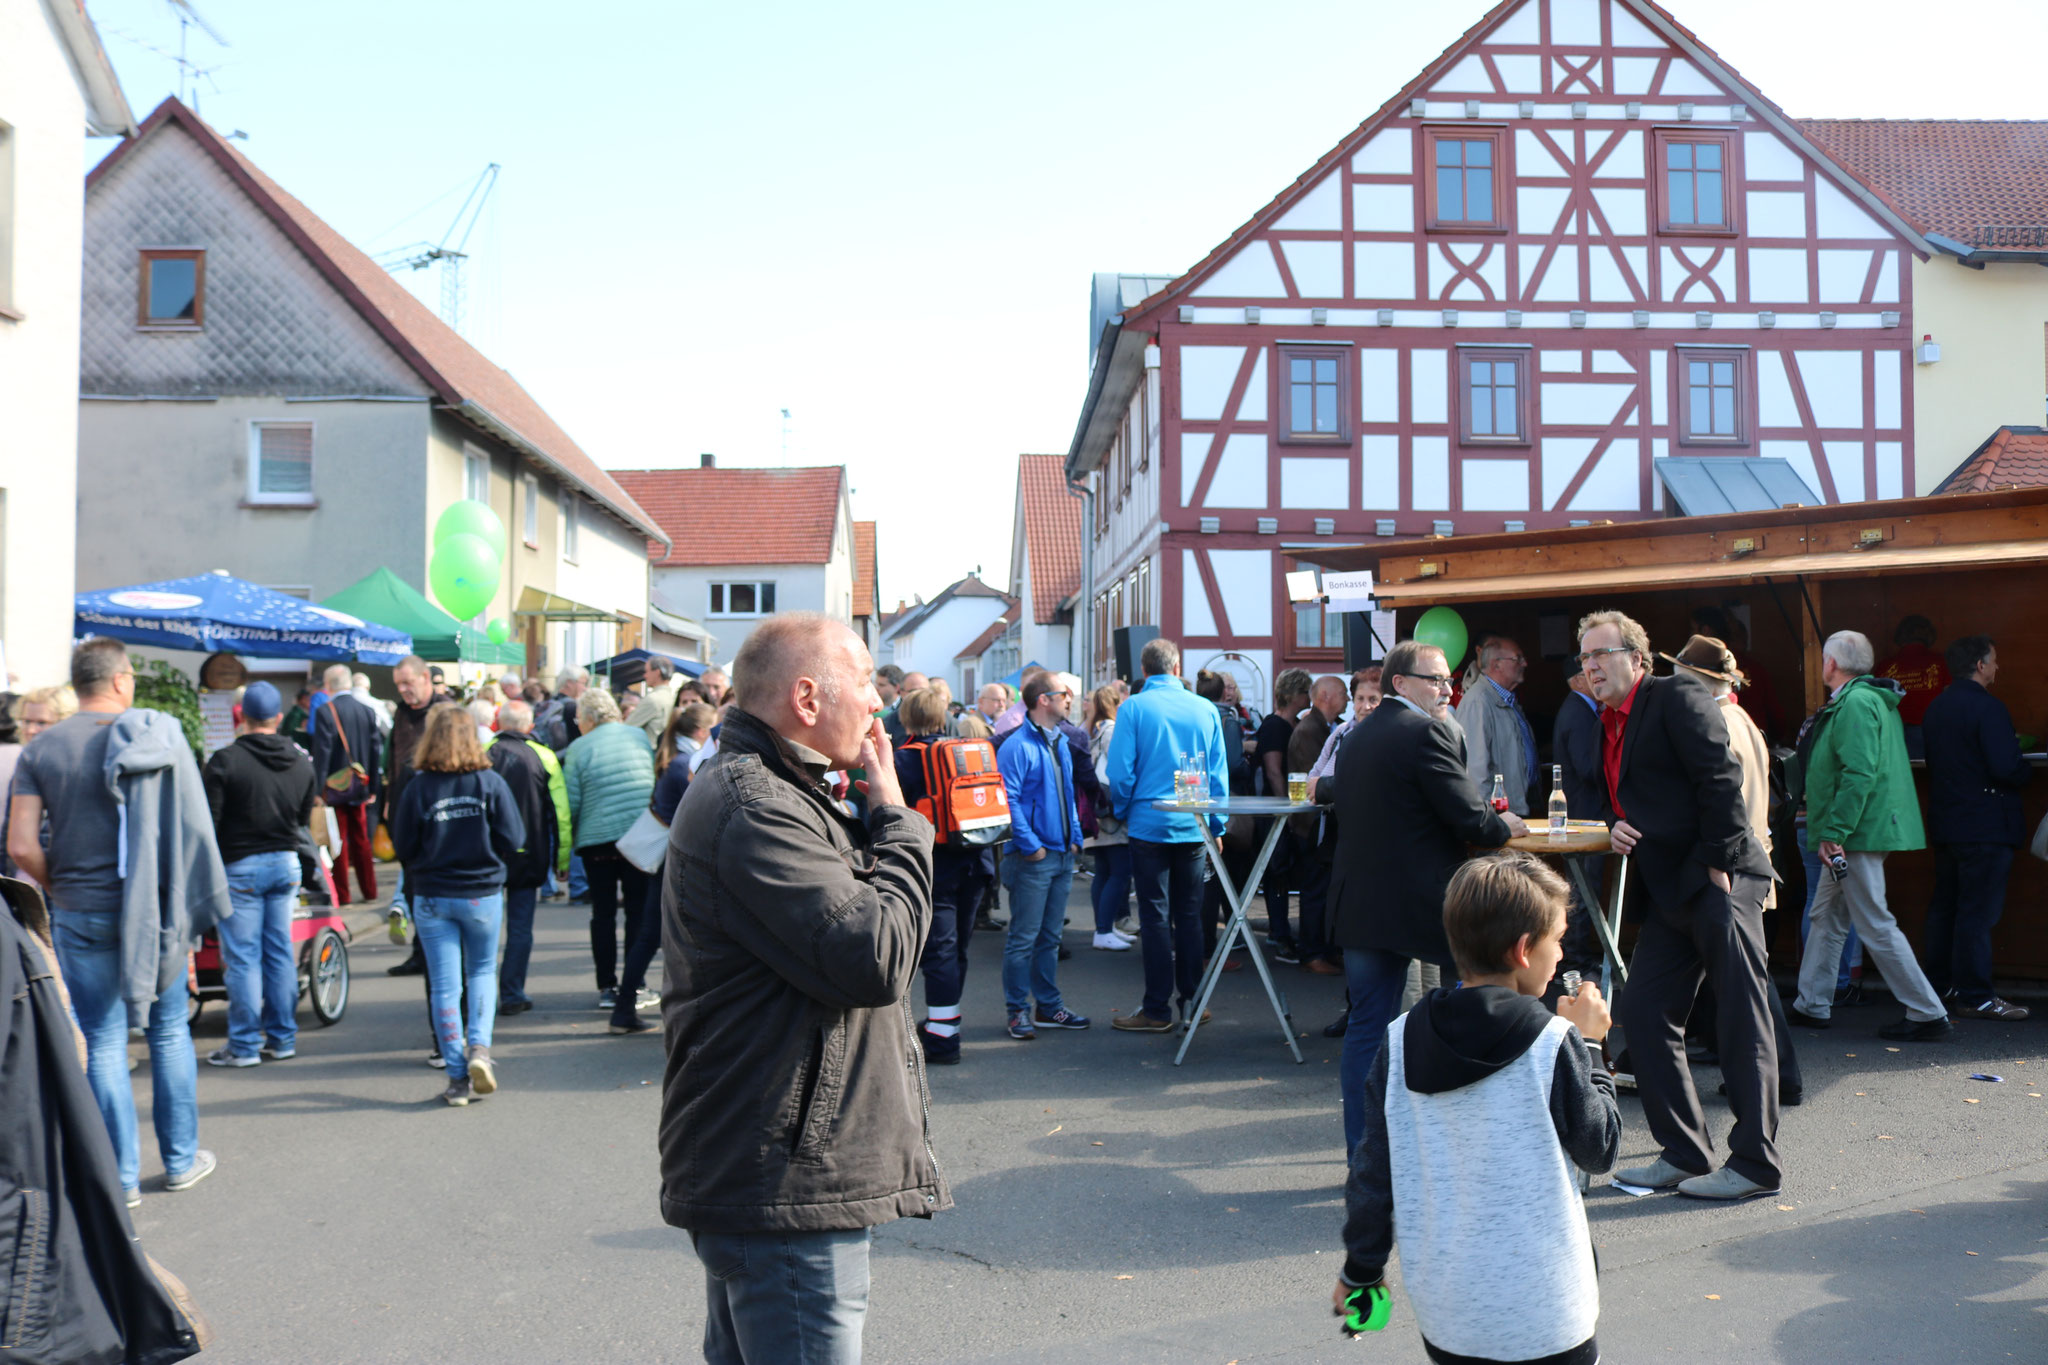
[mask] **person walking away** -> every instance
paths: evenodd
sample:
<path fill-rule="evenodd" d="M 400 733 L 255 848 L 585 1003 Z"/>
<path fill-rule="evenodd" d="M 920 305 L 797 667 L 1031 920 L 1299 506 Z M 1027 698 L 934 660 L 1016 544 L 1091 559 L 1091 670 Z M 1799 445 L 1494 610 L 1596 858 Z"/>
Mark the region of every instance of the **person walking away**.
<path fill-rule="evenodd" d="M 1200 669 L 1193 688 L 1198 697 L 1215 705 L 1226 757 L 1227 789 L 1231 796 L 1255 795 L 1258 784 L 1250 754 L 1255 742 L 1245 736 L 1239 709 L 1226 701 L 1231 682 L 1230 675 Z M 1204 961 L 1214 955 L 1225 914 L 1222 881 L 1205 871 L 1200 914 Z M 1227 832 L 1220 845 L 1223 864 L 1231 883 L 1250 893 L 1248 880 L 1257 855 L 1256 835 L 1237 838 Z M 1243 963 L 1226 960 L 1224 971 L 1240 971 Z"/>
<path fill-rule="evenodd" d="M 918 962 L 925 986 L 926 1019 L 919 1024 L 918 1038 L 927 1065 L 957 1065 L 961 1055 L 961 1006 L 974 911 L 984 885 L 982 877 L 990 849 L 956 842 L 935 842 L 932 857 L 931 921 Z M 944 739 L 945 716 L 938 692 L 928 688 L 900 695 L 897 712 L 910 741 L 894 755 L 895 771 L 904 806 L 917 811 L 930 796 L 925 773 L 926 748 Z"/>
<path fill-rule="evenodd" d="M 1096 774 L 1098 788 L 1104 793 L 1095 835 L 1084 839 L 1084 846 L 1093 854 L 1095 865 L 1090 887 L 1094 918 L 1093 949 L 1109 951 L 1128 951 L 1134 941 L 1117 930 L 1116 923 L 1126 912 L 1131 888 L 1130 853 L 1125 825 L 1110 811 L 1107 780 L 1107 756 L 1122 695 L 1113 685 L 1097 688 L 1089 700 L 1088 715 L 1090 739 L 1088 763 Z"/>
<path fill-rule="evenodd" d="M 625 723 L 641 730 L 647 735 L 650 748 L 659 741 L 668 724 L 670 715 L 676 704 L 675 664 L 664 656 L 652 655 L 644 666 L 642 699 L 633 709 Z"/>
<path fill-rule="evenodd" d="M 87 1074 L 114 1149 L 130 1207 L 139 1204 L 139 1147 L 127 1049 L 130 1009 L 145 1012 L 153 1093 L 152 1118 L 170 1192 L 189 1189 L 216 1169 L 216 1156 L 198 1146 L 196 1063 L 188 1022 L 187 960 L 200 935 L 231 911 L 226 875 L 214 840 L 201 773 L 176 719 L 157 711 L 133 707 L 135 670 L 121 643 L 94 637 L 73 650 L 70 673 L 79 711 L 30 742 L 18 763 L 10 809 L 8 852 L 18 867 L 49 893 L 56 950 L 88 1052 Z M 50 844 L 45 851 L 40 829 L 47 814 Z"/>
<path fill-rule="evenodd" d="M 664 952 L 670 971 L 663 1004 L 667 1049 L 659 1137 L 664 1221 L 687 1230 L 706 1275 L 707 1317 L 701 1349 L 710 1365 L 775 1365 L 794 1360 L 857 1362 L 867 1308 L 871 1227 L 905 1216 L 930 1218 L 953 1204 L 930 1138 L 928 1085 L 907 1001 L 931 916 L 932 826 L 905 805 L 870 679 L 874 663 L 846 625 L 813 613 L 781 613 L 756 627 L 735 659 L 739 706 L 726 714 L 719 755 L 700 769 L 676 815 L 664 871 Z M 856 766 L 869 773 L 866 820 L 853 820 L 823 787 L 826 772 Z"/>
<path fill-rule="evenodd" d="M 1504 776 L 1509 811 L 1525 818 L 1530 814 L 1529 794 L 1537 783 L 1537 754 L 1533 729 L 1515 694 L 1527 675 L 1528 660 L 1519 645 L 1507 637 L 1493 636 L 1481 649 L 1477 658 L 1479 674 L 1456 708 L 1456 715 L 1467 736 L 1469 774 L 1483 794 L 1490 794 L 1494 775 Z"/>
<path fill-rule="evenodd" d="M 1602 703 L 1602 800 L 1614 850 L 1629 857 L 1650 904 L 1637 939 L 1619 1014 L 1648 1124 L 1661 1152 L 1650 1164 L 1618 1173 L 1621 1181 L 1709 1200 L 1736 1200 L 1778 1191 L 1782 1170 L 1775 1142 L 1780 1096 L 1762 908 L 1773 875 L 1768 857 L 1751 832 L 1743 801 L 1741 768 L 1731 750 L 1722 709 L 1696 675 L 1651 676 L 1649 638 L 1639 623 L 1618 612 L 1601 611 L 1579 622 L 1580 658 L 1594 696 Z M 1715 1171 L 1712 1139 L 1686 1064 L 1683 1030 L 1704 980 L 1715 992 L 1719 1059 L 1735 1124 L 1728 1138 L 1729 1160 Z"/>
<path fill-rule="evenodd" d="M 1300 907 L 1300 933 L 1297 941 L 1304 970 L 1318 975 L 1341 976 L 1344 969 L 1335 962 L 1327 930 L 1328 887 L 1334 854 L 1335 822 L 1319 811 L 1290 816 L 1283 840 L 1290 843 Z M 1288 773 L 1310 773 L 1335 724 L 1343 717 L 1348 699 L 1345 679 L 1332 675 L 1318 679 L 1312 688 L 1310 706 L 1300 714 L 1284 757 Z"/>
<path fill-rule="evenodd" d="M 564 769 L 575 851 L 583 861 L 591 899 L 590 940 L 599 998 L 596 1008 L 612 1012 L 621 999 L 637 1010 L 639 982 L 628 992 L 620 991 L 618 929 L 622 909 L 628 953 L 639 934 L 647 896 L 645 874 L 616 851 L 615 843 L 650 805 L 654 785 L 653 746 L 643 731 L 622 723 L 617 705 L 605 690 L 584 691 L 578 702 L 578 722 L 583 734 L 569 749 Z"/>
<path fill-rule="evenodd" d="M 1623 1130 L 1612 1082 L 1595 1049 L 1611 1023 L 1597 985 L 1587 982 L 1548 1011 L 1541 1001 L 1561 958 L 1567 892 L 1562 878 L 1530 854 L 1510 853 L 1469 861 L 1452 877 L 1442 914 L 1463 987 L 1437 991 L 1387 1027 L 1366 1084 L 1368 1126 L 1351 1155 L 1346 1189 L 1345 1262 L 1332 1301 L 1341 1316 L 1357 1289 L 1377 1287 L 1398 1234 L 1404 1286 L 1430 1359 L 1541 1362 L 1545 1365 L 1596 1365 L 1599 1297 L 1592 1240 L 1573 1170 L 1599 1175 L 1614 1166 Z"/>
<path fill-rule="evenodd" d="M 1055 674 L 1042 671 L 1025 684 L 1026 723 L 1016 728 L 997 750 L 997 765 L 1004 781 L 1012 819 L 1012 840 L 1003 864 L 1010 880 L 1011 910 L 1002 971 L 1008 1036 L 1021 1041 L 1034 1040 L 1037 1028 L 1086 1029 L 1090 1019 L 1065 1009 L 1057 983 L 1058 954 L 1075 864 L 1083 837 L 1076 798 L 1071 748 L 1059 728 L 1072 698 Z"/>
<path fill-rule="evenodd" d="M 1312 686 L 1311 674 L 1301 669 L 1282 670 L 1275 682 L 1275 708 L 1259 725 L 1255 738 L 1254 761 L 1266 797 L 1284 797 L 1287 793 L 1287 751 L 1299 717 L 1308 711 Z M 1289 909 L 1290 888 L 1299 881 L 1295 843 L 1284 831 L 1265 869 L 1261 889 L 1268 917 L 1267 941 L 1273 960 L 1294 966 L 1301 961 L 1300 950 L 1291 931 Z"/>
<path fill-rule="evenodd" d="M 344 663 L 326 669 L 324 684 L 331 700 L 313 715 L 313 770 L 320 783 L 320 797 L 339 826 L 342 850 L 332 869 L 337 905 L 349 905 L 348 876 L 352 865 L 362 900 L 374 900 L 378 893 L 371 841 L 375 826 L 374 799 L 379 786 L 382 747 L 375 711 L 355 696 L 351 672 Z"/>
<path fill-rule="evenodd" d="M 385 811 L 394 810 L 414 770 L 412 759 L 424 730 L 427 715 L 434 705 L 454 698 L 435 683 L 434 670 L 417 655 L 403 658 L 394 668 L 393 681 L 399 698 L 393 709 L 386 782 Z M 401 861 L 399 880 L 387 918 L 389 935 L 393 942 L 406 943 L 405 872 Z M 423 950 L 415 937 L 407 960 L 387 970 L 389 975 L 425 975 L 427 968 Z M 428 983 L 424 994 L 430 999 L 432 986 Z M 433 1027 L 429 1005 L 430 1033 Z"/>
<path fill-rule="evenodd" d="M 2022 756 L 2009 711 L 1990 691 L 2000 665 L 1992 638 L 1980 635 L 1957 640 L 1948 650 L 1947 667 L 1955 680 L 1927 707 L 1923 721 L 1928 771 L 1928 832 L 1936 854 L 1936 884 L 1927 917 L 1924 958 L 1930 984 L 1949 1002 L 1952 1015 L 2017 1022 L 2029 1017 L 2027 1008 L 2000 999 L 1993 991 L 1991 933 L 2001 917 L 2014 848 L 2027 839 L 2020 794 L 2032 777 L 2032 768 Z"/>
<path fill-rule="evenodd" d="M 1554 721 L 1552 751 L 1554 765 L 1558 767 L 1567 802 L 1568 819 L 1575 821 L 1596 821 L 1602 818 L 1600 753 L 1601 737 L 1600 704 L 1593 697 L 1584 670 L 1575 652 L 1564 661 L 1563 669 L 1568 691 Z M 1588 976 L 1598 974 L 1606 960 L 1604 947 L 1592 923 L 1592 916 L 1604 913 L 1602 907 L 1584 905 L 1571 883 L 1571 899 L 1565 943 L 1565 965 Z M 1576 861 L 1588 885 L 1599 891 L 1604 875 L 1601 855 L 1566 855 Z"/>
<path fill-rule="evenodd" d="M 498 730 L 483 747 L 488 763 L 510 790 L 526 836 L 507 868 L 504 883 L 504 956 L 498 972 L 498 1016 L 517 1015 L 533 1008 L 525 987 L 531 956 L 534 920 L 539 894 L 554 870 L 566 874 L 571 838 L 570 812 L 561 767 L 552 750 L 533 736 L 532 708 L 525 701 L 507 701 L 497 712 Z"/>
<path fill-rule="evenodd" d="M 282 701 L 273 685 L 259 680 L 246 687 L 241 704 L 245 732 L 210 758 L 203 774 L 215 835 L 224 864 L 233 911 L 216 926 L 228 1000 L 227 1043 L 206 1058 L 211 1066 L 246 1067 L 295 1057 L 298 968 L 291 927 L 302 876 L 300 849 L 308 843 L 307 830 L 319 785 L 314 762 L 280 732 Z M 321 712 L 323 726 L 338 708 L 332 700 Z"/>
<path fill-rule="evenodd" d="M 651 812 L 665 825 L 670 825 L 690 782 L 692 768 L 704 751 L 717 713 L 702 700 L 692 700 L 676 707 L 654 757 L 658 776 L 651 800 Z M 608 1032 L 620 1036 L 653 1032 L 655 1027 L 637 1012 L 654 992 L 643 989 L 655 953 L 659 950 L 662 879 L 657 875 L 646 875 L 643 907 L 637 926 L 629 932 Z"/>
<path fill-rule="evenodd" d="M 490 1050 L 498 996 L 497 953 L 506 877 L 528 835 L 512 793 L 486 757 L 468 712 L 457 703 L 434 706 L 415 754 L 416 771 L 393 813 L 392 840 L 408 873 L 415 923 L 431 961 L 432 1005 L 447 1083 L 440 1098 L 457 1108 L 498 1089 Z M 467 1019 L 460 1004 L 466 986 Z"/>
<path fill-rule="evenodd" d="M 1228 775 L 1224 738 L 1215 704 L 1195 696 L 1180 680 L 1181 656 L 1177 643 L 1161 635 L 1146 643 L 1139 654 L 1144 683 L 1119 709 L 1107 761 L 1109 799 L 1113 813 L 1126 824 L 1138 905 L 1145 994 L 1137 1011 L 1113 1018 L 1117 1030 L 1162 1033 L 1174 1030 L 1176 997 L 1183 1021 L 1192 1010 L 1205 957 L 1200 920 L 1206 837 L 1223 833 L 1222 817 L 1154 810 L 1153 802 L 1174 800 L 1180 756 L 1200 749 L 1206 756 L 1206 791 L 1213 801 L 1226 796 Z"/>
<path fill-rule="evenodd" d="M 1471 848 L 1496 848 L 1527 832 L 1526 824 L 1511 812 L 1496 812 L 1468 776 L 1463 741 L 1449 723 L 1450 669 L 1441 648 L 1409 640 L 1390 649 L 1382 674 L 1391 696 L 1355 728 L 1338 752 L 1334 781 L 1337 818 L 1346 833 L 1335 855 L 1330 890 L 1336 940 L 1342 948 L 1351 1006 L 1339 1065 L 1346 1153 L 1354 1151 L 1364 1131 L 1367 1080 L 1391 1021 L 1397 1018 L 1412 959 L 1452 967 L 1443 914 L 1445 889 Z"/>
<path fill-rule="evenodd" d="M 1923 848 L 1925 837 L 1898 711 L 1905 692 L 1897 683 L 1871 676 L 1873 651 L 1867 638 L 1849 630 L 1830 635 L 1822 650 L 1822 676 L 1831 698 L 1818 715 L 1805 775 L 1808 833 L 1830 874 L 1823 876 L 1811 910 L 1811 929 L 1801 957 L 1798 999 L 1791 1021 L 1813 1029 L 1828 1027 L 1842 945 L 1851 924 L 1905 1012 L 1903 1019 L 1879 1028 L 1880 1037 L 1894 1041 L 1941 1041 L 1954 1034 L 1945 1006 L 1928 981 L 1886 903 L 1883 863 L 1890 852 Z"/>

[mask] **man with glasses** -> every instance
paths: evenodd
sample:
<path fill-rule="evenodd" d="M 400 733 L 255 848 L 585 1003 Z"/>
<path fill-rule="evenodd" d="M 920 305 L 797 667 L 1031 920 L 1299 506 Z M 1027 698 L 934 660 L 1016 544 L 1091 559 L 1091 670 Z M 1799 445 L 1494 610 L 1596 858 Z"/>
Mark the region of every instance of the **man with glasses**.
<path fill-rule="evenodd" d="M 1530 813 L 1529 794 L 1537 779 L 1537 753 L 1532 726 L 1514 694 L 1525 678 L 1528 660 L 1519 645 L 1507 637 L 1490 637 L 1477 654 L 1480 676 L 1458 704 L 1455 712 L 1468 740 L 1467 769 L 1475 785 L 1490 795 L 1493 775 L 1503 775 L 1510 811 L 1525 818 Z"/>
<path fill-rule="evenodd" d="M 1450 878 L 1472 848 L 1497 848 L 1529 831 L 1520 815 L 1496 812 L 1468 775 L 1465 741 L 1451 723 L 1449 666 L 1441 648 L 1409 639 L 1390 650 L 1381 676 L 1388 698 L 1358 723 L 1339 747 L 1333 779 L 1337 817 L 1345 836 L 1338 843 L 1329 894 L 1351 1000 L 1340 1073 L 1347 1157 L 1364 1131 L 1366 1079 L 1400 1004 L 1410 960 L 1454 967 L 1443 923 L 1443 903 Z"/>
<path fill-rule="evenodd" d="M 1025 683 L 1026 722 L 1012 731 L 997 752 L 1010 810 L 1012 837 L 1001 866 L 1010 891 L 1010 916 L 1002 972 L 1009 1037 L 1021 1041 L 1034 1040 L 1037 1028 L 1086 1029 L 1091 1021 L 1064 1008 L 1055 976 L 1076 858 L 1082 843 L 1072 747 L 1060 729 L 1071 702 L 1071 693 L 1058 675 L 1040 670 Z"/>
<path fill-rule="evenodd" d="M 1713 693 L 1695 675 L 1649 676 L 1650 645 L 1644 627 L 1618 611 L 1589 614 L 1579 625 L 1580 659 L 1601 714 L 1600 783 L 1615 852 L 1627 855 L 1650 900 L 1615 1016 L 1624 1028 L 1646 1119 L 1662 1151 L 1649 1165 L 1615 1172 L 1619 1182 L 1714 1200 L 1744 1199 L 1778 1192 L 1782 1171 L 1775 1143 L 1780 1103 L 1777 1046 L 1771 1017 L 1762 911 L 1773 875 L 1767 854 L 1752 834 L 1743 799 L 1741 769 Z M 1704 978 L 1716 993 L 1719 1054 L 1734 1119 L 1727 1164 L 1715 1171 L 1712 1139 L 1687 1067 L 1683 1032 Z"/>

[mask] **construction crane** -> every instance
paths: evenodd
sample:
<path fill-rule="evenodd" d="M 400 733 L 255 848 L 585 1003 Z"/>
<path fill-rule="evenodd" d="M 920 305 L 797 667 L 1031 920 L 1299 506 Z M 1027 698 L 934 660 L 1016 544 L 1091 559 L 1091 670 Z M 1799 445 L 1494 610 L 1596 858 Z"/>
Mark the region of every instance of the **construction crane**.
<path fill-rule="evenodd" d="M 474 182 L 440 243 L 419 242 L 380 253 L 373 259 L 392 274 L 406 269 L 419 270 L 438 263 L 441 269 L 441 317 L 459 334 L 463 329 L 465 298 L 463 266 L 468 257 L 464 248 L 479 219 L 501 169 L 499 163 L 490 163 Z"/>

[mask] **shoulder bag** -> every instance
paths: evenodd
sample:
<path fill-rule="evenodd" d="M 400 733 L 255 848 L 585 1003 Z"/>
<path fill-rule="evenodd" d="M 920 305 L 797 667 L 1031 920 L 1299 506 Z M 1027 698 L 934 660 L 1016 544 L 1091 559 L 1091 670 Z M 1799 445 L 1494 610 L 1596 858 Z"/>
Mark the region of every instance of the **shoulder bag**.
<path fill-rule="evenodd" d="M 614 842 L 620 855 L 642 872 L 653 875 L 659 872 L 664 862 L 670 832 L 669 827 L 656 816 L 651 807 L 642 811 L 632 826 Z"/>

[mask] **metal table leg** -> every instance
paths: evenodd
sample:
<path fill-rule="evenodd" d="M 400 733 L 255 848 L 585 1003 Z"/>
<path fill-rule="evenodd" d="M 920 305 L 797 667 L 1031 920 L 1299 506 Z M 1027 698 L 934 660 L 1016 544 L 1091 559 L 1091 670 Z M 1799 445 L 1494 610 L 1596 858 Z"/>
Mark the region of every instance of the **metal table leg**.
<path fill-rule="evenodd" d="M 1627 983 L 1627 967 L 1618 948 L 1618 934 L 1629 861 L 1624 857 L 1617 872 L 1614 892 L 1606 909 L 1600 910 L 1598 898 L 1586 879 L 1580 859 L 1565 859 L 1566 869 L 1579 895 L 1582 904 L 1586 906 L 1602 944 L 1605 960 L 1602 971 L 1602 996 L 1611 995 L 1614 974 L 1618 974 L 1622 985 Z"/>
<path fill-rule="evenodd" d="M 1228 877 L 1218 840 L 1208 839 L 1204 842 L 1230 912 L 1215 951 L 1204 972 L 1193 1007 L 1184 1026 L 1182 1042 L 1173 1061 L 1177 1067 L 1182 1064 L 1235 941 L 1241 933 L 1296 1064 L 1306 1063 L 1296 1042 L 1290 1015 L 1248 923 L 1250 891 L 1235 888 Z M 1265 841 L 1244 886 L 1256 889 L 1275 849 L 1282 827 L 1282 819 L 1271 817 Z"/>

